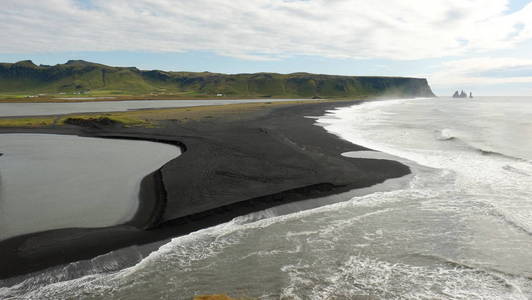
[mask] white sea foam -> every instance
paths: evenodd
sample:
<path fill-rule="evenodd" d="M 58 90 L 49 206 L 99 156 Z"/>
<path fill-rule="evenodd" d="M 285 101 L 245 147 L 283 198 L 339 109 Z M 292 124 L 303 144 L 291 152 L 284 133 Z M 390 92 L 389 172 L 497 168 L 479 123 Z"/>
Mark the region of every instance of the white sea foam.
<path fill-rule="evenodd" d="M 458 133 L 468 129 L 468 119 L 455 120 L 455 124 L 448 124 L 449 120 L 445 114 L 440 120 L 433 116 L 425 123 L 416 116 L 424 111 L 415 111 L 418 100 L 407 100 L 372 102 L 363 105 L 340 109 L 330 112 L 328 118 L 317 120 L 327 130 L 351 142 L 409 160 L 428 167 L 454 172 L 457 180 L 450 186 L 442 186 L 441 189 L 453 189 L 461 193 L 481 196 L 489 194 L 484 200 L 491 204 L 505 219 L 532 234 L 532 189 L 527 175 L 532 174 L 532 166 L 529 162 L 503 154 L 484 151 L 473 151 L 472 147 L 458 143 L 442 143 L 456 138 L 467 139 L 467 132 L 463 137 Z M 390 118 L 385 108 L 397 112 Z M 433 131 L 438 133 L 436 140 L 430 138 Z M 451 129 L 445 125 L 453 125 L 461 130 Z M 403 107 L 409 103 L 408 109 Z M 483 144 L 490 144 L 489 140 Z"/>
<path fill-rule="evenodd" d="M 529 162 L 511 157 L 526 157 L 526 150 L 517 154 L 511 149 L 507 152 L 494 141 L 472 140 L 468 133 L 477 126 L 461 125 L 454 115 L 471 116 L 471 102 L 459 107 L 462 111 L 454 112 L 447 103 L 424 99 L 375 102 L 333 111 L 317 121 L 329 131 L 355 143 L 388 153 L 386 155 L 364 152 L 343 155 L 372 159 L 388 159 L 397 158 L 411 167 L 414 173 L 407 185 L 398 185 L 395 190 L 383 190 L 355 196 L 348 201 L 283 215 L 287 210 L 273 209 L 236 218 L 230 222 L 173 239 L 133 267 L 109 274 L 97 274 L 67 281 L 31 287 L 31 279 L 18 287 L 0 289 L 0 298 L 56 298 L 129 299 L 158 298 L 189 299 L 195 294 L 218 293 L 263 299 L 348 299 L 369 294 L 384 299 L 526 299 L 532 297 L 531 205 L 531 191 L 527 183 L 532 170 Z M 486 154 L 467 146 L 469 142 L 487 147 L 503 155 Z"/>
<path fill-rule="evenodd" d="M 421 267 L 402 264 L 392 264 L 362 256 L 352 256 L 338 266 L 332 266 L 325 272 L 324 277 L 317 277 L 313 274 L 311 265 L 305 264 L 288 265 L 283 267 L 282 271 L 288 273 L 290 282 L 281 292 L 282 298 L 291 299 L 353 299 L 357 297 L 370 296 L 382 299 L 519 299 L 527 299 L 527 297 L 519 287 L 519 283 L 496 274 L 467 268 L 452 268 L 444 266 L 433 268 Z"/>

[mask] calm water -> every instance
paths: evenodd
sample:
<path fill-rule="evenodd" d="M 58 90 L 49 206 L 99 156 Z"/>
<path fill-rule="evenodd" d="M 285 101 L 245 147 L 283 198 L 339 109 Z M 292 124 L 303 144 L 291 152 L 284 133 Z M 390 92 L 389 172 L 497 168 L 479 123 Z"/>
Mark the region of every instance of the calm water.
<path fill-rule="evenodd" d="M 0 117 L 17 116 L 55 115 L 75 113 L 100 112 L 108 112 L 123 111 L 139 109 L 164 108 L 187 107 L 197 106 L 218 105 L 243 103 L 262 102 L 297 101 L 297 99 L 241 99 L 239 100 L 150 100 L 128 101 L 110 101 L 88 102 L 60 103 L 0 103 Z"/>
<path fill-rule="evenodd" d="M 46 282 L 30 279 L 13 287 L 0 289 L 0 297 L 52 299 L 63 298 L 108 299 L 189 299 L 195 294 L 218 293 L 267 299 L 350 299 L 362 294 L 384 299 L 527 299 L 532 297 L 532 133 L 532 99 L 503 97 L 468 100 L 434 99 L 397 100 L 364 104 L 332 111 L 316 122 L 345 139 L 395 156 L 412 167 L 414 174 L 407 185 L 394 190 L 375 192 L 340 203 L 281 216 L 275 209 L 235 219 L 231 222 L 174 239 L 132 267 L 116 272 L 98 273 L 69 280 L 54 279 Z M 362 157 L 379 157 L 366 152 L 344 154 Z"/>
<path fill-rule="evenodd" d="M 120 224 L 132 218 L 138 206 L 138 191 L 143 177 L 159 168 L 168 161 L 178 156 L 181 151 L 174 146 L 152 142 L 95 138 L 61 135 L 31 134 L 0 134 L 0 176 L 0 240 L 22 234 L 59 228 L 78 227 L 99 227 Z"/>

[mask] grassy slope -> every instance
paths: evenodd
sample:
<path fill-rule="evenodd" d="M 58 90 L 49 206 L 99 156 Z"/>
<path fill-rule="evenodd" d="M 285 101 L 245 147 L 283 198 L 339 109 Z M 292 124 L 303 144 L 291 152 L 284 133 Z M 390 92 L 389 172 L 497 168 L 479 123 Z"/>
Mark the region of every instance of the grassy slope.
<path fill-rule="evenodd" d="M 291 98 L 330 97 L 336 98 L 380 96 L 433 96 L 432 92 L 425 79 L 393 77 L 361 77 L 322 75 L 303 73 L 284 74 L 264 73 L 231 75 L 205 72 L 201 73 L 185 72 L 143 71 L 133 68 L 113 67 L 82 61 L 73 61 L 53 66 L 38 66 L 29 61 L 23 61 L 13 64 L 0 63 L 0 94 L 16 97 L 17 96 L 43 93 L 50 94 L 85 92 L 90 95 L 98 96 L 107 95 L 140 95 L 153 94 L 162 95 L 211 96 L 221 93 L 229 97 L 272 97 Z"/>

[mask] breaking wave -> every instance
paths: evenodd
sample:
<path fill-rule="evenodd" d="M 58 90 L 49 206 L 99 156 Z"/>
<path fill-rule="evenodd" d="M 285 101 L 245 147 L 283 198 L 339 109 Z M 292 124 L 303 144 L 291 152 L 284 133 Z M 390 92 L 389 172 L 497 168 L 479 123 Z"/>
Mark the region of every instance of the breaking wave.
<path fill-rule="evenodd" d="M 477 100 L 456 107 L 451 100 L 396 100 L 371 103 L 332 111 L 316 121 L 328 131 L 356 144 L 387 153 L 386 155 L 366 151 L 343 154 L 354 157 L 380 159 L 397 159 L 411 167 L 413 174 L 403 183 L 386 190 L 366 190 L 364 194 L 349 194 L 349 201 L 317 201 L 323 206 L 296 204 L 238 217 L 230 222 L 173 239 L 145 257 L 140 249 L 131 249 L 133 265 L 121 270 L 114 269 L 120 262 L 94 263 L 92 270 L 78 278 L 62 277 L 59 270 L 53 280 L 29 278 L 11 287 L 0 288 L 0 298 L 25 299 L 87 298 L 96 299 L 138 299 L 153 298 L 188 299 L 197 294 L 222 293 L 244 298 L 271 299 L 352 299 L 370 297 L 381 299 L 527 299 L 532 297 L 532 188 L 529 183 L 532 165 L 508 151 L 486 151 L 492 141 L 473 143 L 464 132 L 481 132 L 482 128 L 471 125 L 471 105 L 480 105 Z"/>

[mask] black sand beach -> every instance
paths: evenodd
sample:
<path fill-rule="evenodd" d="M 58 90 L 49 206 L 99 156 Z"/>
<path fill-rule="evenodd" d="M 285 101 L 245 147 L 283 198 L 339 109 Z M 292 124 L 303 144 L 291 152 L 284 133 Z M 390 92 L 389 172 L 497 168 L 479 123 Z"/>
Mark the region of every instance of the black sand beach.
<path fill-rule="evenodd" d="M 169 143 L 181 147 L 184 153 L 145 178 L 141 185 L 139 209 L 134 219 L 126 224 L 112 227 L 89 229 L 71 228 L 24 235 L 0 242 L 0 278 L 3 279 L 83 259 L 91 258 L 127 246 L 145 244 L 166 239 L 225 222 L 237 216 L 265 209 L 285 203 L 329 195 L 376 184 L 388 179 L 403 176 L 409 173 L 409 168 L 395 161 L 346 158 L 340 153 L 367 149 L 346 142 L 328 133 L 321 127 L 313 126 L 314 120 L 304 116 L 322 116 L 326 110 L 357 103 L 341 101 L 300 104 L 266 105 L 261 109 L 250 111 L 231 111 L 185 121 L 179 119 L 162 121 L 157 128 L 123 127 L 112 124 L 83 124 L 31 129 L 0 129 L 0 133 L 20 132 L 70 134 L 95 137 L 138 139 Z"/>

